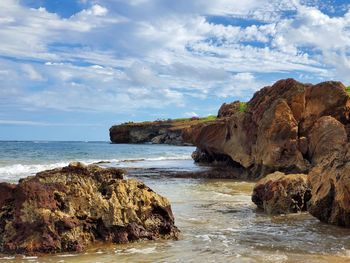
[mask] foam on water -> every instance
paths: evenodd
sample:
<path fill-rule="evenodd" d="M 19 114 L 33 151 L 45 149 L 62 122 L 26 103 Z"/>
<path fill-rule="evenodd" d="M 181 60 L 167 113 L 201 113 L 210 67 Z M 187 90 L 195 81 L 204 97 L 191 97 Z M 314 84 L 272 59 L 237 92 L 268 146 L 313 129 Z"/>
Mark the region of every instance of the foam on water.
<path fill-rule="evenodd" d="M 77 161 L 75 160 L 64 162 L 60 162 L 45 164 L 16 164 L 8 165 L 0 167 L 0 181 L 12 181 L 24 176 L 34 175 L 39 172 L 60 167 L 66 166 L 72 161 Z M 189 157 L 185 155 L 178 155 L 180 156 L 162 157 L 152 158 L 134 159 L 116 160 L 118 159 L 104 160 L 76 160 L 86 164 L 107 164 L 111 163 L 115 166 L 120 167 L 125 167 L 136 166 L 139 164 L 152 163 L 154 166 L 154 162 L 170 161 L 183 160 L 189 160 Z"/>

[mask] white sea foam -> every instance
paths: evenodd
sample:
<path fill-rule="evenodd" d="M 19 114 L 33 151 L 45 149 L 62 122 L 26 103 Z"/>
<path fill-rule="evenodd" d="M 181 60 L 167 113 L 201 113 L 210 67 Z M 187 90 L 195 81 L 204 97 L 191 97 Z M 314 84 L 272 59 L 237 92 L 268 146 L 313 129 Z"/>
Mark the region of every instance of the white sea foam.
<path fill-rule="evenodd" d="M 150 254 L 155 252 L 156 251 L 156 247 L 152 247 L 148 248 L 139 249 L 135 248 L 131 248 L 123 251 L 122 253 L 131 254 L 136 254 L 134 253 L 143 254 Z"/>
<path fill-rule="evenodd" d="M 33 175 L 41 171 L 52 169 L 69 165 L 69 161 L 64 162 L 60 162 L 44 164 L 15 164 L 7 165 L 0 167 L 0 181 L 16 181 L 20 178 L 31 175 Z M 98 163 L 105 164 L 112 163 L 112 164 L 120 167 L 129 166 L 124 163 L 134 162 L 132 163 L 139 163 L 161 161 L 182 160 L 191 159 L 186 155 L 178 155 L 180 156 L 160 157 L 149 158 L 137 159 L 128 159 L 120 160 L 116 159 L 106 160 L 91 160 L 93 159 L 85 160 L 77 160 L 87 164 Z"/>

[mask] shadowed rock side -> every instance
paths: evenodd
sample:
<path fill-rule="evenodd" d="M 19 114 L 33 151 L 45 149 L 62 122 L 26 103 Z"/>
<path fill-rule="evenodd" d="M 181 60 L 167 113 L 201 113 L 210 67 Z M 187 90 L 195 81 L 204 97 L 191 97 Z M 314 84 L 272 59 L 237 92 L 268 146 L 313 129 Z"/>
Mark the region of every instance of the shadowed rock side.
<path fill-rule="evenodd" d="M 294 174 L 286 175 L 280 172 L 276 172 L 269 175 L 258 181 L 253 191 L 252 200 L 257 206 L 269 214 L 284 214 L 300 212 L 307 210 L 307 204 L 311 196 L 309 187 L 307 181 L 307 175 L 303 174 Z"/>
<path fill-rule="evenodd" d="M 111 142 L 116 143 L 144 143 L 148 142 L 156 144 L 162 144 L 183 145 L 182 134 L 182 128 L 175 128 L 169 123 L 161 123 L 151 122 L 149 123 L 135 123 L 120 125 L 115 125 L 110 128 L 110 138 Z"/>
<path fill-rule="evenodd" d="M 124 180 L 122 170 L 112 168 L 104 169 L 94 165 L 86 166 L 76 162 L 67 167 L 41 172 L 35 176 L 21 179 L 17 185 L 0 183 L 0 253 L 22 253 L 26 254 L 49 253 L 72 251 L 82 251 L 96 241 L 120 243 L 130 242 L 142 239 L 177 238 L 179 232 L 174 223 L 174 218 L 168 200 L 154 192 L 144 184 L 136 180 Z"/>
<path fill-rule="evenodd" d="M 145 143 L 160 144 L 183 145 L 193 145 L 189 142 L 184 141 L 182 135 L 184 129 L 188 128 L 193 125 L 200 123 L 204 123 L 208 121 L 206 118 L 198 119 L 200 118 L 193 118 L 189 119 L 182 119 L 162 121 L 147 122 L 133 123 L 133 122 L 117 125 L 112 126 L 109 131 L 110 135 L 110 139 L 112 143 Z"/>
<path fill-rule="evenodd" d="M 246 169 L 245 177 L 257 178 L 276 171 L 287 173 L 307 173 L 314 165 L 311 160 L 314 144 L 311 140 L 310 134 L 316 122 L 323 116 L 331 116 L 343 126 L 349 123 L 350 102 L 344 86 L 339 82 L 326 82 L 315 85 L 300 83 L 292 79 L 279 80 L 272 86 L 266 87 L 257 92 L 247 104 L 244 113 L 238 109 L 238 103 L 224 104 L 219 111 L 221 117 L 214 121 L 193 126 L 185 130 L 183 136 L 185 141 L 189 141 L 198 147 L 196 157 L 197 161 L 216 160 L 216 156 L 220 157 L 225 156 Z"/>

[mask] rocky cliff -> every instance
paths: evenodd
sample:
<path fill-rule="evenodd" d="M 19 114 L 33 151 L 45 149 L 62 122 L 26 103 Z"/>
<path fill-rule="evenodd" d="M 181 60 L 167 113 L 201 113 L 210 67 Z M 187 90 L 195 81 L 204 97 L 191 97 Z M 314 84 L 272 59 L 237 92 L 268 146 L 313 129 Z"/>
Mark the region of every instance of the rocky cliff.
<path fill-rule="evenodd" d="M 35 176 L 21 179 L 17 185 L 5 183 L 0 183 L 0 253 L 22 253 L 26 254 L 49 253 L 72 251 L 81 251 L 97 241 L 103 242 L 124 243 L 145 239 L 172 238 L 177 238 L 179 232 L 174 223 L 174 218 L 168 200 L 152 191 L 149 187 L 139 181 L 123 179 L 123 171 L 115 168 L 102 169 L 95 165 L 85 166 L 79 163 L 73 163 L 67 167 L 41 172 Z"/>
<path fill-rule="evenodd" d="M 312 131 L 316 129 L 316 123 L 324 116 L 330 116 L 347 130 L 349 126 L 350 100 L 344 86 L 338 82 L 326 82 L 315 85 L 300 83 L 292 79 L 277 81 L 274 85 L 262 89 L 256 93 L 243 110 L 239 110 L 237 103 L 224 104 L 219 111 L 219 117 L 216 121 L 196 125 L 185 130 L 183 136 L 185 141 L 189 141 L 198 147 L 197 151 L 194 155 L 197 161 L 205 160 L 228 159 L 236 165 L 246 169 L 246 175 L 255 178 L 277 171 L 288 173 L 306 173 L 313 167 L 315 160 L 315 150 L 323 147 L 312 135 Z M 318 139 L 322 141 L 322 134 L 320 134 Z"/>
<path fill-rule="evenodd" d="M 182 136 L 183 130 L 200 123 L 204 123 L 208 121 L 208 118 L 204 118 L 200 119 L 195 118 L 193 119 L 185 119 L 162 121 L 147 122 L 135 123 L 132 122 L 119 125 L 115 125 L 110 128 L 110 139 L 112 143 L 149 143 L 160 144 L 183 145 L 191 145 L 191 142 L 185 142 Z"/>
<path fill-rule="evenodd" d="M 257 92 L 247 104 L 244 111 L 238 110 L 238 103 L 224 104 L 219 111 L 219 119 L 213 122 L 194 126 L 186 130 L 183 136 L 198 147 L 193 156 L 196 161 L 213 162 L 220 160 L 227 164 L 239 166 L 244 169 L 244 176 L 255 178 L 262 178 L 255 187 L 252 198 L 255 203 L 269 213 L 286 213 L 307 210 L 313 215 L 324 222 L 341 226 L 350 227 L 350 145 L 349 141 L 350 131 L 350 99 L 344 86 L 339 82 L 324 82 L 316 85 L 300 83 L 292 79 L 277 81 L 273 86 L 266 87 Z M 276 171 L 280 171 L 273 174 L 268 174 Z"/>

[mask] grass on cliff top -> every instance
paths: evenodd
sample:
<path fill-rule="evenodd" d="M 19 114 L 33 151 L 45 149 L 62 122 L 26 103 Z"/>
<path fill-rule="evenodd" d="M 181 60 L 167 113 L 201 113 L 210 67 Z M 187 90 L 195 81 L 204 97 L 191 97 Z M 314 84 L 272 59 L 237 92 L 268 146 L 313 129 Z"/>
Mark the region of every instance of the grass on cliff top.
<path fill-rule="evenodd" d="M 346 91 L 350 97 L 350 86 L 348 86 L 347 88 L 346 86 Z"/>
<path fill-rule="evenodd" d="M 178 127 L 190 126 L 199 123 L 216 120 L 218 118 L 214 115 L 209 115 L 209 116 L 200 118 L 194 117 L 190 118 L 186 118 L 166 119 L 159 119 L 154 121 L 134 122 L 130 122 L 124 123 L 121 125 L 131 125 L 129 126 L 136 125 L 140 125 L 159 124 L 167 124 Z"/>
<path fill-rule="evenodd" d="M 244 112 L 246 112 L 247 106 L 247 102 L 240 102 L 239 111 L 243 113 Z"/>

